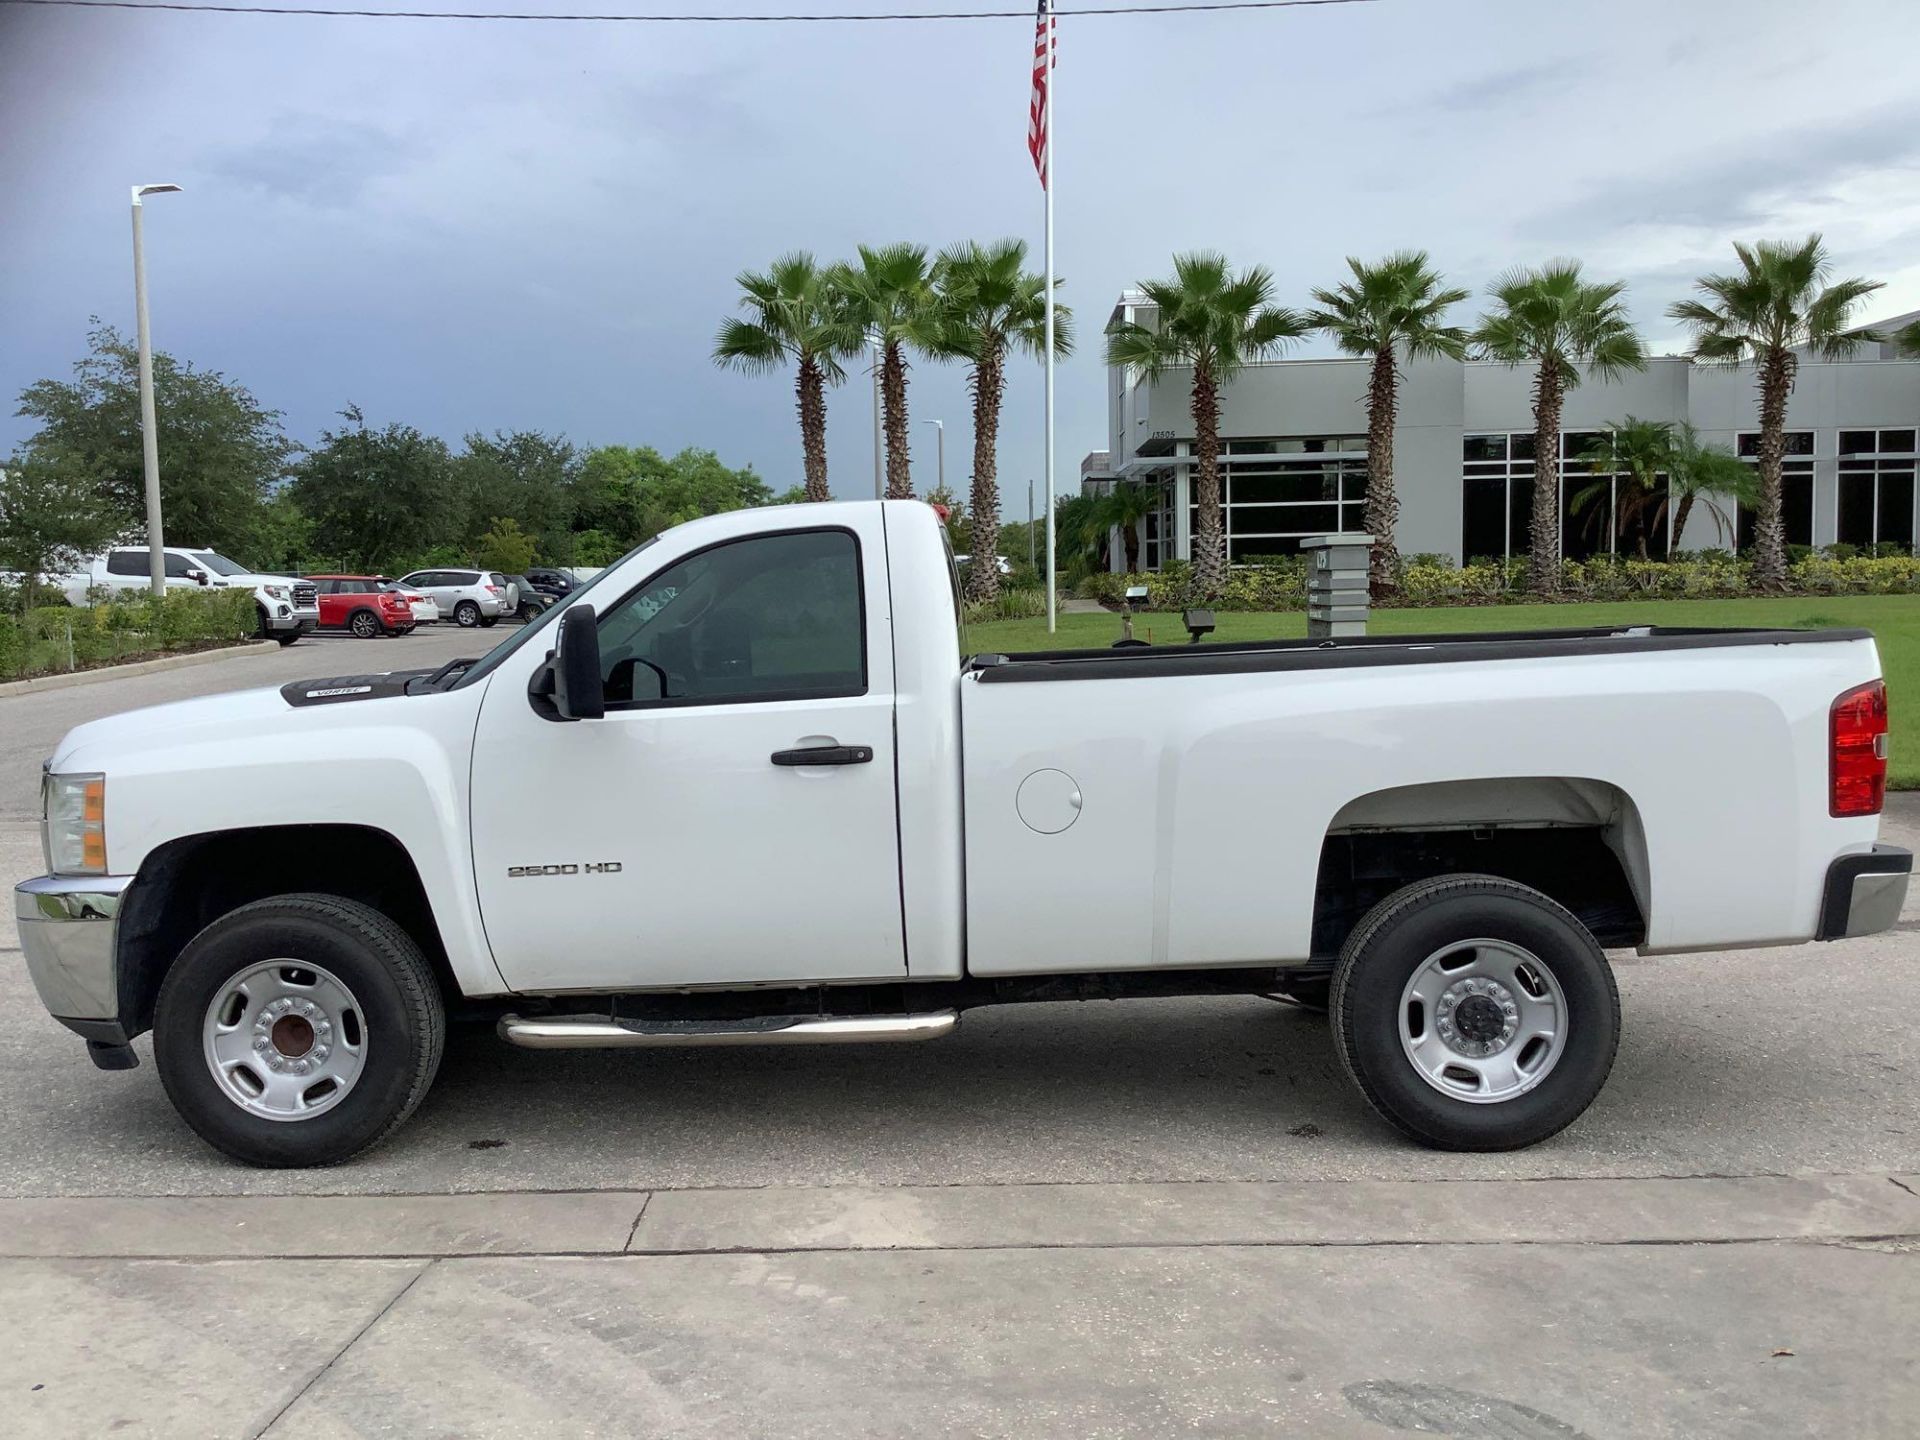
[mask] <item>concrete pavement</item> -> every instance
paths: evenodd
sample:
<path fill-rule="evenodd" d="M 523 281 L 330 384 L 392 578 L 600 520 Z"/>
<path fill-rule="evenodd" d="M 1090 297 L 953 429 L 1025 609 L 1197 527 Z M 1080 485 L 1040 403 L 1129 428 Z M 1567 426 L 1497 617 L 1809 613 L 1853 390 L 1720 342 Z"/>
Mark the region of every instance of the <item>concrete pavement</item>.
<path fill-rule="evenodd" d="M 923 1047 L 619 1054 L 518 1052 L 482 1030 L 455 1032 L 435 1091 L 392 1142 L 348 1166 L 309 1172 L 246 1171 L 207 1150 L 171 1113 L 152 1069 L 103 1075 L 33 998 L 10 931 L 0 931 L 0 1434 L 735 1435 L 1430 1433 L 1491 1437 L 1915 1433 L 1920 1417 L 1911 1359 L 1920 1337 L 1920 1032 L 1913 1026 L 1920 906 L 1892 934 L 1848 945 L 1645 960 L 1616 956 L 1626 1029 L 1612 1081 L 1592 1112 L 1553 1142 L 1511 1156 L 1441 1156 L 1407 1146 L 1370 1115 L 1340 1072 L 1319 1019 L 1245 999 L 1012 1008 L 970 1015 L 957 1037 Z M 372 642 L 312 639 L 283 652 L 0 701 L 0 884 L 41 869 L 31 815 L 40 759 L 69 725 L 138 704 L 300 677 L 436 664 L 514 633 L 507 628 Z M 1920 802 L 1896 798 L 1887 836 L 1920 846 Z"/>

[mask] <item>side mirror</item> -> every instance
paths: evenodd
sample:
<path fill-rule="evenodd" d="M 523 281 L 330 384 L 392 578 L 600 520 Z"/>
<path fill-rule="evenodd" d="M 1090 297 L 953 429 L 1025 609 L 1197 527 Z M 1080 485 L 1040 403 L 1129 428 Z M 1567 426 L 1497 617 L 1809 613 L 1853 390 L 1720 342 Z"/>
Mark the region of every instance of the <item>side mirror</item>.
<path fill-rule="evenodd" d="M 186 572 L 186 577 L 201 586 L 206 586 L 209 582 L 209 575 L 204 569 L 190 568 Z"/>
<path fill-rule="evenodd" d="M 598 639 L 597 618 L 591 605 L 571 607 L 560 619 L 555 647 L 544 664 L 534 673 L 529 686 L 529 696 L 536 710 L 546 718 L 565 721 L 600 718 L 605 714 L 605 696 Z"/>

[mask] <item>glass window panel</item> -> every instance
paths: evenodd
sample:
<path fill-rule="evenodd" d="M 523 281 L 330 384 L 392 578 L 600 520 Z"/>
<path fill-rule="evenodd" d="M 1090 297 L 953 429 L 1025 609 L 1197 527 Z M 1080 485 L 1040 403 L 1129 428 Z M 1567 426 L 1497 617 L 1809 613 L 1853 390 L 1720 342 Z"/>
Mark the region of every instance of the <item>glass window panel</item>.
<path fill-rule="evenodd" d="M 1791 545 L 1811 545 L 1813 532 L 1813 481 L 1810 469 L 1796 466 L 1783 475 L 1782 490 L 1782 514 L 1785 543 Z"/>
<path fill-rule="evenodd" d="M 1882 473 L 1879 480 L 1877 542 L 1881 544 L 1895 544 L 1911 549 L 1914 539 L 1914 476 L 1912 471 Z"/>
<path fill-rule="evenodd" d="M 1300 554 L 1299 537 L 1257 537 L 1253 538 L 1230 538 L 1228 547 L 1230 563 L 1239 564 L 1248 563 L 1262 556 L 1291 556 Z"/>
<path fill-rule="evenodd" d="M 120 550 L 109 552 L 106 569 L 109 574 L 128 576 L 149 574 L 149 553 L 145 551 Z"/>
<path fill-rule="evenodd" d="M 1509 526 L 1511 555 L 1526 555 L 1531 553 L 1531 509 L 1533 501 L 1534 482 L 1531 476 L 1516 475 L 1508 485 Z"/>
<path fill-rule="evenodd" d="M 1228 483 L 1229 501 L 1236 505 L 1310 502 L 1339 499 L 1337 473 L 1325 473 L 1315 470 L 1281 473 L 1231 474 Z"/>
<path fill-rule="evenodd" d="M 1574 499 L 1595 484 L 1608 485 L 1604 479 L 1597 482 L 1590 475 L 1575 474 L 1562 477 L 1561 536 L 1563 557 L 1582 560 L 1610 548 L 1610 501 L 1605 488 L 1576 513 Z"/>
<path fill-rule="evenodd" d="M 1470 478 L 1463 482 L 1462 523 L 1462 554 L 1469 560 L 1487 557 L 1503 557 L 1506 544 L 1506 482 L 1502 479 Z"/>
<path fill-rule="evenodd" d="M 1339 528 L 1339 506 L 1327 504 L 1310 505 L 1262 506 L 1236 506 L 1231 513 L 1231 530 L 1235 536 L 1268 533 L 1312 534 L 1333 532 Z"/>
<path fill-rule="evenodd" d="M 1508 453 L 1508 440 L 1505 434 L 1468 435 L 1463 438 L 1463 462 L 1485 461 L 1505 461 Z"/>
<path fill-rule="evenodd" d="M 1535 449 L 1535 435 L 1531 432 L 1513 434 L 1510 438 L 1511 442 L 1511 456 L 1513 460 L 1531 462 L 1536 458 Z"/>
<path fill-rule="evenodd" d="M 1785 432 L 1785 454 L 1790 455 L 1810 456 L 1814 454 L 1813 431 L 1801 431 L 1797 432 Z"/>
<path fill-rule="evenodd" d="M 1576 432 L 1563 432 L 1561 439 L 1562 447 L 1562 458 L 1569 459 L 1579 455 L 1605 438 L 1603 432 L 1593 431 L 1580 431 Z"/>
<path fill-rule="evenodd" d="M 1839 451 L 1842 455 L 1872 453 L 1877 449 L 1877 437 L 1875 432 L 1870 430 L 1842 430 L 1839 435 Z"/>
<path fill-rule="evenodd" d="M 1840 476 L 1839 486 L 1837 541 L 1853 545 L 1868 545 L 1873 541 L 1874 500 L 1874 480 L 1868 475 L 1850 474 Z"/>
<path fill-rule="evenodd" d="M 1914 452 L 1915 438 L 1915 431 L 1911 429 L 1887 430 L 1881 432 L 1879 448 L 1881 453 L 1910 454 Z"/>

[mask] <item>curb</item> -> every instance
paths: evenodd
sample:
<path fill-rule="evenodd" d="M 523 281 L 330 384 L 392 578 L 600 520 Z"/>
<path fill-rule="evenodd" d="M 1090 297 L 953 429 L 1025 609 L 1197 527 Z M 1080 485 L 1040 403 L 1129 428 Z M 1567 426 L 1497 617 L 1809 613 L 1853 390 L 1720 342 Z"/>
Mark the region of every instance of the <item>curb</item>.
<path fill-rule="evenodd" d="M 240 655 L 273 653 L 283 648 L 273 641 L 251 641 L 237 646 L 228 646 L 123 665 L 111 666 L 0 683 L 0 697 L 69 688 L 117 679 L 190 667 Z"/>

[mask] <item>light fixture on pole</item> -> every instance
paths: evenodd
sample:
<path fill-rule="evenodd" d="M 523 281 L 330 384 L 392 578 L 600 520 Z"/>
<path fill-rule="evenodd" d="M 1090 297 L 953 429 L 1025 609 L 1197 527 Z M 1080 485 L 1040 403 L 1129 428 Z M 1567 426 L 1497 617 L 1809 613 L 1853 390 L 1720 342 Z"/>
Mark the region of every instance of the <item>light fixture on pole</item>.
<path fill-rule="evenodd" d="M 157 597 L 165 593 L 164 545 L 159 480 L 155 405 L 143 235 L 143 196 L 151 194 L 180 192 L 181 186 L 168 183 L 131 186 L 131 201 L 137 323 L 138 375 L 150 581 L 152 593 Z"/>
<path fill-rule="evenodd" d="M 920 422 L 937 428 L 937 487 L 941 492 L 945 491 L 944 470 L 944 421 L 937 419 L 928 419 Z"/>

